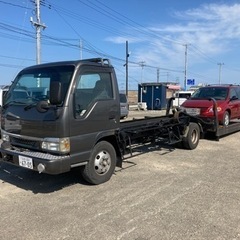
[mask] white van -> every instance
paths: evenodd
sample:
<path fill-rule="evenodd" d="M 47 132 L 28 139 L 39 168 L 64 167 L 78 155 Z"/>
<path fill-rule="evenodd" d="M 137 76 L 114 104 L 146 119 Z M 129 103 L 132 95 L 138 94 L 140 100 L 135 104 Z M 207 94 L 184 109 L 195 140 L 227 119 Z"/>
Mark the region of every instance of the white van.
<path fill-rule="evenodd" d="M 193 91 L 178 91 L 177 93 L 176 91 L 174 98 L 175 96 L 175 100 L 173 100 L 173 106 L 176 107 L 181 106 L 182 103 L 186 100 L 191 97 L 191 95 L 195 92 Z"/>

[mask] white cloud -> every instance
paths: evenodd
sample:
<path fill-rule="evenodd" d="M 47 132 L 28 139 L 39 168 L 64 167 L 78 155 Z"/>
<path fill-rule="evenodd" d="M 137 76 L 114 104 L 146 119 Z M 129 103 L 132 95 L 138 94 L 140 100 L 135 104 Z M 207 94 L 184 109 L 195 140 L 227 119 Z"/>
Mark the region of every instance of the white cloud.
<path fill-rule="evenodd" d="M 161 36 L 158 40 L 149 38 L 149 42 L 155 42 L 155 46 L 159 46 L 154 50 L 156 56 L 158 51 L 160 56 L 164 54 L 163 60 L 168 60 L 170 65 L 175 63 L 177 65 L 183 63 L 183 60 L 179 61 L 179 59 L 183 59 L 183 50 L 181 44 L 176 44 L 174 43 L 191 44 L 209 57 L 218 59 L 221 54 L 223 54 L 232 49 L 232 40 L 238 40 L 240 37 L 240 4 L 228 5 L 211 4 L 209 5 L 204 5 L 197 9 L 190 9 L 184 12 L 175 12 L 176 22 L 181 19 L 180 23 L 156 26 L 151 27 L 150 30 Z M 201 56 L 197 55 L 191 59 L 190 65 L 202 60 Z M 167 42 L 167 38 L 173 39 Z M 161 44 L 163 41 L 165 44 Z M 149 48 L 153 48 L 150 45 Z M 166 39 L 165 36 L 168 36 Z"/>
<path fill-rule="evenodd" d="M 110 39 L 117 43 L 129 40 L 130 45 L 140 41 L 144 42 L 144 44 L 134 49 L 134 53 L 132 56 L 133 61 L 139 62 L 144 60 L 147 65 L 170 68 L 171 69 L 183 69 L 184 65 L 185 49 L 184 45 L 188 43 L 189 49 L 189 56 L 190 60 L 188 63 L 189 68 L 195 65 L 201 64 L 208 61 L 209 69 L 216 69 L 217 71 L 217 62 L 222 61 L 221 57 L 226 55 L 228 52 L 233 51 L 233 41 L 237 44 L 240 37 L 240 4 L 227 5 L 225 4 L 206 4 L 194 9 L 189 9 L 183 12 L 175 12 L 173 16 L 176 20 L 175 23 L 166 25 L 160 24 L 145 29 L 146 34 L 132 30 L 131 34 L 134 34 L 135 38 L 129 38 L 127 35 L 126 38 L 117 37 Z M 207 71 L 208 69 L 203 69 Z"/>
<path fill-rule="evenodd" d="M 105 40 L 110 42 L 118 44 L 122 44 L 126 42 L 127 41 L 131 42 L 132 43 L 136 43 L 144 41 L 144 40 L 138 37 L 121 36 L 115 36 L 117 37 L 107 37 Z"/>

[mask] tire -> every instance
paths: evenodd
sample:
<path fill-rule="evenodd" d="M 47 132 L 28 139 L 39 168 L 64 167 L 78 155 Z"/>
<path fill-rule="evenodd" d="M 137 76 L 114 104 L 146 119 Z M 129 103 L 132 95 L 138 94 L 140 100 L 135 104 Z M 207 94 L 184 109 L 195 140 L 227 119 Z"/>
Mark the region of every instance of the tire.
<path fill-rule="evenodd" d="M 188 132 L 186 137 L 183 137 L 182 143 L 183 141 L 183 146 L 185 149 L 189 149 L 191 150 L 196 148 L 199 142 L 200 136 L 200 129 L 198 124 L 196 123 L 190 123 L 188 127 Z"/>
<path fill-rule="evenodd" d="M 228 111 L 225 111 L 223 117 L 221 124 L 224 126 L 228 126 L 230 122 L 230 115 Z"/>
<path fill-rule="evenodd" d="M 111 177 L 115 169 L 116 165 L 116 153 L 114 148 L 110 143 L 105 141 L 100 141 L 102 142 L 97 143 L 94 148 L 92 152 L 88 163 L 82 170 L 82 175 L 85 180 L 90 183 L 95 185 L 103 183 L 108 181 Z"/>

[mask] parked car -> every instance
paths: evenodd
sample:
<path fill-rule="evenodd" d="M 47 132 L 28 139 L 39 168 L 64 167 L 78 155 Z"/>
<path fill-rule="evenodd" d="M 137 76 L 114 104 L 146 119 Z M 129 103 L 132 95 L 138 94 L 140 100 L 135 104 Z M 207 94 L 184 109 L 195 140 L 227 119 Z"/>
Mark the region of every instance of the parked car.
<path fill-rule="evenodd" d="M 181 107 L 184 110 L 189 114 L 193 115 L 197 115 L 205 119 L 211 119 L 214 117 L 213 106 L 213 101 L 210 100 L 210 98 L 214 98 L 217 103 L 217 111 L 218 115 L 219 123 L 226 126 L 229 125 L 231 119 L 240 118 L 240 86 L 234 85 L 213 85 L 200 88 L 193 93 L 191 97 L 182 104 Z"/>
<path fill-rule="evenodd" d="M 173 106 L 177 107 L 181 106 L 183 102 L 187 100 L 187 99 L 191 97 L 191 95 L 195 92 L 193 91 L 187 90 L 189 91 L 179 91 L 174 94 L 175 99 L 173 101 Z"/>
<path fill-rule="evenodd" d="M 121 114 L 120 118 L 121 116 L 121 119 L 128 117 L 129 111 L 129 105 L 126 95 L 122 93 L 119 94 L 120 98 L 120 102 Z"/>

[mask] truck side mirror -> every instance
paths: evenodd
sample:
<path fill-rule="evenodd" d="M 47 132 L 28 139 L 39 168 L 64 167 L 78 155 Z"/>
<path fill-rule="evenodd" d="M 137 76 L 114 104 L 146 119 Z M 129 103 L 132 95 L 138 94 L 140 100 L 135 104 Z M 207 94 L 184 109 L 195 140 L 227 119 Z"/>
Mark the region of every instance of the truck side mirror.
<path fill-rule="evenodd" d="M 53 105 L 58 105 L 62 103 L 62 98 L 61 83 L 58 81 L 52 81 L 50 84 L 50 103 Z"/>

